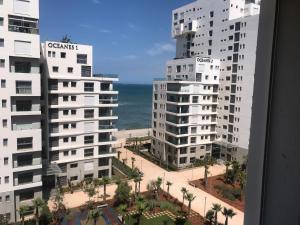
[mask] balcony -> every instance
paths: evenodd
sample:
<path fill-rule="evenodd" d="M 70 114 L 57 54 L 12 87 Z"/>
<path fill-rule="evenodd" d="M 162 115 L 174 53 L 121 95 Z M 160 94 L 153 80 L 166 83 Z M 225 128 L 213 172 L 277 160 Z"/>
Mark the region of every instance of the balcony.
<path fill-rule="evenodd" d="M 28 18 L 24 17 L 14 16 L 9 15 L 8 22 L 8 30 L 12 32 L 17 32 L 31 34 L 39 34 L 38 21 L 37 19 Z"/>
<path fill-rule="evenodd" d="M 27 95 L 28 94 L 32 94 L 32 91 L 31 86 L 29 87 L 16 87 L 16 94 L 26 94 Z"/>
<path fill-rule="evenodd" d="M 116 125 L 99 125 L 99 130 L 113 129 L 116 129 Z"/>
<path fill-rule="evenodd" d="M 99 104 L 117 104 L 118 103 L 118 99 L 116 98 L 106 98 L 100 97 L 99 100 Z"/>

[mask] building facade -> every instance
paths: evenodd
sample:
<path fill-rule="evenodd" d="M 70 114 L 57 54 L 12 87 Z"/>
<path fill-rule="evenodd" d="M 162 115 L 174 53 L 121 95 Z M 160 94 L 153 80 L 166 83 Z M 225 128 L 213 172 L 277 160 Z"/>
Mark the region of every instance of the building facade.
<path fill-rule="evenodd" d="M 0 133 L 0 214 L 5 216 L 9 221 L 13 222 L 19 219 L 17 209 L 23 204 L 32 206 L 31 200 L 42 195 L 42 173 L 41 112 L 40 101 L 41 91 L 40 80 L 41 80 L 39 59 L 40 59 L 39 13 L 39 0 L 34 0 L 28 1 L 15 0 L 11 1 L 0 1 L 0 77 L 1 81 L 0 94 L 1 103 L 0 112 L 0 120 L 1 120 Z M 33 212 L 33 208 L 31 207 L 29 211 Z"/>
<path fill-rule="evenodd" d="M 152 154 L 166 162 L 169 165 L 174 165 L 177 167 L 184 167 L 195 161 L 195 159 L 202 159 L 211 154 L 212 143 L 216 138 L 217 104 L 219 73 L 219 60 L 215 60 L 208 58 L 195 57 L 197 58 L 190 58 L 173 60 L 167 63 L 167 80 L 162 80 L 154 81 L 153 100 L 153 127 Z"/>
<path fill-rule="evenodd" d="M 92 46 L 55 42 L 45 42 L 42 46 L 42 52 L 43 72 L 42 76 L 43 84 L 43 88 L 45 120 L 43 130 L 44 134 L 45 156 L 49 165 L 57 165 L 60 170 L 56 175 L 56 181 L 60 185 L 64 186 L 71 183 L 75 184 L 87 178 L 101 178 L 105 176 L 110 177 L 112 172 L 111 167 L 112 162 L 111 157 L 117 155 L 111 145 L 116 143 L 112 133 L 117 131 L 115 124 L 117 117 L 115 113 L 115 109 L 118 105 L 118 92 L 113 89 L 113 82 L 118 80 L 117 76 L 94 75 L 92 63 L 93 61 Z"/>
<path fill-rule="evenodd" d="M 217 134 L 212 146 L 213 152 L 225 160 L 237 160 L 243 163 L 247 157 L 249 141 L 251 118 L 251 112 L 255 64 L 259 13 L 260 5 L 258 4 L 245 2 L 244 0 L 226 0 L 222 1 L 216 0 L 199 0 L 179 8 L 172 12 L 172 37 L 176 39 L 176 55 L 174 60 L 175 64 L 181 60 L 200 57 L 208 58 L 220 61 L 219 70 L 219 82 L 217 116 L 217 124 L 216 128 Z M 183 78 L 187 73 L 183 71 L 176 71 L 176 75 Z M 165 133 L 161 141 L 167 142 Z M 153 135 L 154 143 L 157 138 Z M 167 79 L 169 79 L 168 74 L 167 70 Z"/>

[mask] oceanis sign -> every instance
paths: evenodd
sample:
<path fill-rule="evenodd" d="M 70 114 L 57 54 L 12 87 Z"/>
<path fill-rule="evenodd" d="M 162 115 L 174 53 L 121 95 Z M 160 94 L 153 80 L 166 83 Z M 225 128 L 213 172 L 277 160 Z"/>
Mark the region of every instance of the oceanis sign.
<path fill-rule="evenodd" d="M 78 50 L 78 46 L 73 44 L 65 43 L 55 43 L 49 42 L 48 45 L 49 48 L 53 48 L 67 50 Z"/>
<path fill-rule="evenodd" d="M 213 63 L 213 59 L 207 58 L 201 58 L 197 57 L 196 61 L 197 59 L 197 62 L 204 62 L 209 63 Z"/>

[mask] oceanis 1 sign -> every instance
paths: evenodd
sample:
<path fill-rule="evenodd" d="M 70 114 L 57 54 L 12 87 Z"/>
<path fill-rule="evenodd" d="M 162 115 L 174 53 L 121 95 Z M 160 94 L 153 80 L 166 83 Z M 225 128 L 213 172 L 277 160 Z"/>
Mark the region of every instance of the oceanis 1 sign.
<path fill-rule="evenodd" d="M 66 50 L 78 50 L 78 46 L 73 44 L 65 43 L 55 43 L 49 42 L 48 45 L 49 48 L 63 49 Z"/>

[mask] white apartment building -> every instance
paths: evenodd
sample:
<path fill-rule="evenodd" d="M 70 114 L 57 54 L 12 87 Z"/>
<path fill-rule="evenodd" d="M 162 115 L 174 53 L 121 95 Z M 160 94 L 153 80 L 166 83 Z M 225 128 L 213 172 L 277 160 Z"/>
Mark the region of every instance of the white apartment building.
<path fill-rule="evenodd" d="M 195 159 L 202 159 L 206 156 L 211 154 L 212 144 L 216 136 L 217 108 L 218 101 L 217 98 L 218 94 L 219 70 L 220 61 L 207 58 L 195 57 L 197 58 L 189 58 L 173 60 L 167 63 L 167 80 L 162 80 L 154 81 L 153 98 L 153 127 L 152 154 L 166 162 L 177 167 L 184 167 L 195 161 Z"/>
<path fill-rule="evenodd" d="M 53 42 L 45 42 L 42 46 L 43 70 L 42 76 L 43 86 L 45 121 L 43 130 L 44 134 L 45 154 L 49 164 L 58 166 L 60 170 L 56 175 L 55 180 L 60 185 L 68 185 L 70 181 L 73 185 L 87 178 L 100 178 L 104 176 L 111 176 L 112 159 L 116 154 L 112 146 L 116 141 L 112 134 L 116 130 L 115 123 L 118 118 L 115 113 L 115 109 L 118 105 L 117 100 L 118 92 L 113 89 L 113 82 L 118 80 L 117 76 L 94 75 L 92 66 L 93 62 L 93 57 L 92 46 L 67 43 Z"/>
<path fill-rule="evenodd" d="M 218 155 L 225 160 L 237 160 L 241 162 L 245 162 L 248 151 L 250 129 L 254 74 L 255 69 L 256 47 L 260 4 L 244 2 L 246 0 L 199 0 L 172 11 L 172 37 L 176 39 L 176 54 L 174 62 L 187 58 L 206 57 L 220 61 L 219 76 L 219 88 L 217 116 L 217 137 L 213 145 L 213 153 Z M 178 75 L 185 75 L 185 72 L 179 72 Z"/>
<path fill-rule="evenodd" d="M 1 82 L 0 91 L 0 99 L 1 103 L 0 112 L 0 214 L 3 215 L 12 222 L 14 222 L 19 219 L 17 211 L 20 205 L 24 204 L 31 205 L 31 200 L 42 195 L 41 189 L 42 185 L 42 169 L 41 154 L 42 150 L 41 137 L 41 118 L 40 97 L 41 93 L 40 82 L 41 77 L 39 63 L 40 55 L 39 16 L 39 0 L 26 1 L 20 0 L 11 0 L 7 1 L 0 0 L 0 78 Z"/>

